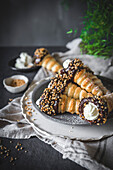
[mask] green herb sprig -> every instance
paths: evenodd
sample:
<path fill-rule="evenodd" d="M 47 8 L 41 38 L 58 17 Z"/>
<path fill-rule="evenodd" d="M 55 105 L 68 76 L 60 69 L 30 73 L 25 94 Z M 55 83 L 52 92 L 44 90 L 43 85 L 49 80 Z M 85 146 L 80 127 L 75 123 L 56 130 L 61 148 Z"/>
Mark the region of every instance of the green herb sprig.
<path fill-rule="evenodd" d="M 83 23 L 84 25 L 83 30 L 82 28 L 80 36 L 82 39 L 82 43 L 80 44 L 81 52 L 84 53 L 84 52 L 90 55 L 94 55 L 96 57 L 101 57 L 108 58 L 112 56 L 113 52 L 113 0 L 87 0 L 87 10 L 86 14 L 83 19 L 84 19 Z M 71 30 L 67 32 L 68 34 L 74 32 L 71 28 Z"/>
<path fill-rule="evenodd" d="M 80 37 L 82 38 L 82 42 L 80 46 L 82 52 L 86 50 L 87 54 L 94 55 L 97 57 L 101 57 L 108 58 L 112 56 L 113 48 L 113 0 L 99 0 L 95 1 L 89 0 L 88 3 L 88 9 L 85 17 L 84 18 L 84 23 L 83 21 L 84 27 L 83 29 L 82 29 Z"/>

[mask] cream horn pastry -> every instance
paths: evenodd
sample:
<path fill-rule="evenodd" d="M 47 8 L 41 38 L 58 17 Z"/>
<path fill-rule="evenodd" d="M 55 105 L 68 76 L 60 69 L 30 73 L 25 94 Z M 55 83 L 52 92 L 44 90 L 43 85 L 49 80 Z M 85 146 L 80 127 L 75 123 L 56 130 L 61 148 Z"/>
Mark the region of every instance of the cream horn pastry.
<path fill-rule="evenodd" d="M 110 92 L 103 84 L 101 80 L 95 75 L 91 73 L 89 75 L 91 79 L 94 83 L 95 85 L 99 86 L 99 87 L 103 92 L 104 95 L 111 93 Z"/>
<path fill-rule="evenodd" d="M 102 82 L 96 75 L 92 74 L 94 72 L 89 72 L 89 75 L 88 75 L 92 81 L 93 81 L 95 85 L 99 86 L 99 87 L 103 92 L 104 95 L 107 94 L 111 93 L 110 92 L 103 84 Z M 67 68 L 69 64 L 72 60 L 69 59 L 67 60 L 63 63 L 64 68 Z M 87 68 L 88 68 L 88 67 L 87 66 Z M 90 69 L 90 71 L 91 71 L 91 70 Z"/>
<path fill-rule="evenodd" d="M 113 110 L 113 93 L 110 93 L 110 94 L 99 97 L 91 97 L 82 99 L 79 106 L 79 115 L 82 119 L 86 120 L 92 124 L 94 124 L 101 125 L 106 123 L 109 113 Z"/>
<path fill-rule="evenodd" d="M 77 83 L 81 88 L 86 90 L 88 92 L 92 93 L 92 94 L 97 96 L 101 96 L 105 94 L 105 92 L 102 88 L 103 84 L 101 82 L 101 85 L 92 79 L 94 79 L 94 74 L 92 70 L 83 64 L 81 60 L 77 59 L 73 60 L 73 61 L 69 63 L 68 68 L 66 70 L 67 72 L 69 77 L 71 78 L 73 82 Z"/>
<path fill-rule="evenodd" d="M 68 97 L 67 96 L 60 93 L 58 93 L 58 91 L 56 89 L 46 88 L 40 98 L 38 104 L 39 102 L 39 107 L 42 112 L 44 112 L 49 115 L 56 115 L 61 113 L 68 112 L 72 114 L 77 113 L 75 114 L 79 114 L 79 111 L 78 111 L 80 100 L 75 100 L 74 98 Z"/>
<path fill-rule="evenodd" d="M 86 92 L 86 90 L 80 89 L 82 88 L 75 83 L 71 82 L 71 80 L 68 75 L 66 71 L 64 70 L 66 69 L 61 69 L 63 70 L 59 70 L 61 71 L 57 74 L 56 75 L 53 79 L 52 77 L 50 84 L 49 82 L 49 87 L 53 89 L 55 88 L 56 89 L 61 93 L 67 95 L 69 97 L 70 97 L 81 100 L 83 98 L 90 97 L 94 96 L 90 93 Z"/>
<path fill-rule="evenodd" d="M 48 50 L 47 50 L 44 48 L 39 48 L 41 49 L 36 49 L 34 53 L 34 64 L 38 66 L 42 66 L 48 70 L 49 70 L 55 73 L 59 72 L 63 67 L 56 61 L 54 57 L 53 57 L 49 54 Z"/>

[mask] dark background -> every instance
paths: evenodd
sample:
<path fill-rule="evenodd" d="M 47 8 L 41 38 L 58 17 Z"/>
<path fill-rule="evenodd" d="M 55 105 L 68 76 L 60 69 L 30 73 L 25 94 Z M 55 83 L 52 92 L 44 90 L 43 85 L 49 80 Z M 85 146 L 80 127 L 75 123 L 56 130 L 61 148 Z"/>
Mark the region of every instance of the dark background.
<path fill-rule="evenodd" d="M 83 17 L 87 8 L 87 1 L 85 0 L 1 0 L 0 3 L 0 46 L 63 46 L 69 41 L 76 37 L 79 37 L 81 29 L 83 26 L 82 22 L 83 20 L 82 16 Z M 75 37 L 72 35 L 67 35 L 66 32 L 72 28 L 73 29 L 78 29 L 78 31 Z M 66 7 L 67 3 L 69 8 L 67 9 Z M 61 4 L 65 1 L 64 5 Z"/>

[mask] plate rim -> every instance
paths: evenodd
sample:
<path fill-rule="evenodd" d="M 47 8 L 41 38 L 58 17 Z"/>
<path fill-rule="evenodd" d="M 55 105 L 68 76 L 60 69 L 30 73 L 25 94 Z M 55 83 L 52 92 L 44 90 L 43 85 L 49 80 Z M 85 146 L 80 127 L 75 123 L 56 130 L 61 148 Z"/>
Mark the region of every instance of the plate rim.
<path fill-rule="evenodd" d="M 45 78 L 35 83 L 31 86 L 28 89 L 21 98 L 20 102 L 21 104 L 21 106 L 22 114 L 28 123 L 32 126 L 34 130 L 38 131 L 44 134 L 51 135 L 57 135 L 52 133 L 54 132 L 51 132 L 49 129 L 49 131 L 45 129 L 44 129 L 38 125 L 41 123 L 39 122 L 38 122 L 39 124 L 35 124 L 30 118 L 30 117 L 27 116 L 26 112 L 24 112 L 25 110 L 24 108 L 25 102 L 24 100 L 26 96 L 29 96 L 30 90 L 32 88 L 36 87 L 39 82 L 49 78 L 50 80 L 50 77 L 46 77 L 48 78 Z M 76 125 L 75 126 L 73 130 L 74 130 L 74 137 L 73 135 L 71 136 L 70 134 L 69 137 L 67 133 L 67 135 L 56 134 L 60 137 L 60 136 L 65 137 L 72 139 L 74 139 L 84 141 L 97 141 L 101 139 L 105 138 L 109 136 L 112 136 L 113 135 L 113 131 L 108 130 L 110 131 L 109 134 L 110 135 L 106 135 L 108 134 L 108 132 L 104 134 L 103 133 L 99 135 L 100 132 L 97 134 L 97 136 L 83 136 L 85 135 L 81 136 L 77 135 L 76 137 L 76 130 L 75 130 L 74 129 L 78 128 L 82 126 L 80 126 Z M 93 125 L 91 126 L 90 124 L 89 126 L 85 126 L 88 128 L 92 127 L 90 128 L 93 130 L 92 128 L 95 127 L 93 128 L 97 128 L 97 126 Z M 108 125 L 109 124 L 105 124 L 104 127 L 108 127 Z M 99 131 L 102 131 L 101 130 L 102 127 L 100 125 Z M 68 125 L 68 126 L 72 127 L 73 125 Z M 67 126 L 66 124 L 62 125 L 64 126 L 64 125 Z M 86 127 L 84 126 L 83 124 L 83 127 Z M 110 128 L 106 128 L 108 129 Z"/>

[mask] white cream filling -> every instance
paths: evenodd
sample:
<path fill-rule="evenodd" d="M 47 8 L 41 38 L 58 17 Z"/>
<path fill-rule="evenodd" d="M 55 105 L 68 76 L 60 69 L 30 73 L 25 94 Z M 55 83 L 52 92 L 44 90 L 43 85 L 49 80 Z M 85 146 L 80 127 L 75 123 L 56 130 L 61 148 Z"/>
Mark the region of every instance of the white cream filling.
<path fill-rule="evenodd" d="M 21 53 L 20 54 L 20 58 L 17 58 L 16 60 L 15 67 L 18 68 L 27 68 L 27 66 L 32 64 L 32 57 L 27 54 L 28 53 L 23 52 Z"/>
<path fill-rule="evenodd" d="M 67 68 L 69 64 L 72 60 L 70 59 L 68 59 L 63 62 L 63 67 L 66 68 Z"/>
<path fill-rule="evenodd" d="M 96 120 L 98 118 L 99 114 L 98 109 L 96 105 L 90 102 L 84 107 L 84 115 L 85 119 L 90 120 Z"/>

